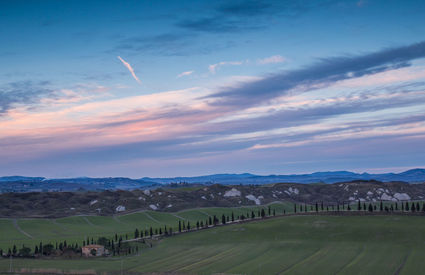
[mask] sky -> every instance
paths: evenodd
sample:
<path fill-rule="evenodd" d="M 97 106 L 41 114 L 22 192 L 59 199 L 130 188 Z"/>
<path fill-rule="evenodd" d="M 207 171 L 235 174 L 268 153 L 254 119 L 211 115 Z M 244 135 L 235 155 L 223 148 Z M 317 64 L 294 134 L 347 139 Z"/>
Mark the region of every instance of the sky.
<path fill-rule="evenodd" d="M 219 173 L 292 174 L 343 170 L 374 173 L 397 172 L 425 166 L 425 1 L 359 0 L 283 1 L 39 1 L 1 0 L 0 5 L 0 176 L 17 175 L 54 177 L 157 177 L 190 176 Z"/>

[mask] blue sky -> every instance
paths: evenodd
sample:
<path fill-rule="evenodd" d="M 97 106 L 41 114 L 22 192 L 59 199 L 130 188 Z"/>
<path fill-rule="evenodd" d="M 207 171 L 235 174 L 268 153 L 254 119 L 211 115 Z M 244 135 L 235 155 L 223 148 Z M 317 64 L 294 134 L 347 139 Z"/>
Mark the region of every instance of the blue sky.
<path fill-rule="evenodd" d="M 51 177 L 94 176 L 127 176 L 131 177 L 193 175 L 229 172 L 249 172 L 261 174 L 298 173 L 326 170 L 343 170 L 377 172 L 400 171 L 415 167 L 424 167 L 425 107 L 425 5 L 423 1 L 96 1 L 15 1 L 0 2 L 0 175 L 37 175 Z"/>

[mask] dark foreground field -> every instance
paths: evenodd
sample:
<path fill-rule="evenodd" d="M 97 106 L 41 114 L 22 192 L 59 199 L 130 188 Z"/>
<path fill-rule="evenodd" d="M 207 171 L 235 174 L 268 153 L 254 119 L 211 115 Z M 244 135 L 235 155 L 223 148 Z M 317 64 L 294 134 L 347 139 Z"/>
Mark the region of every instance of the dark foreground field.
<path fill-rule="evenodd" d="M 425 268 L 425 218 L 421 216 L 289 216 L 278 218 L 208 229 L 163 239 L 159 244 L 150 249 L 146 249 L 138 256 L 90 259 L 64 260 L 53 260 L 13 259 L 12 268 L 15 272 L 31 270 L 37 272 L 52 273 L 61 271 L 89 273 L 101 273 L 105 272 L 120 274 L 122 266 L 123 273 L 142 273 L 205 274 L 223 273 L 230 274 L 421 274 Z M 0 263 L 0 271 L 7 272 L 10 268 L 10 260 L 2 259 Z"/>

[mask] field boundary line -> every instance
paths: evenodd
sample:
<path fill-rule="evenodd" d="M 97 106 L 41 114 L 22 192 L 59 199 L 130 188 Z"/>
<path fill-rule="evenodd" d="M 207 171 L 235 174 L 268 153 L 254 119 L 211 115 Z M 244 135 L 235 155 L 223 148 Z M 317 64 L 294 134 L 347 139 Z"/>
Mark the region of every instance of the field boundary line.
<path fill-rule="evenodd" d="M 184 271 L 185 268 L 188 273 L 187 269 L 193 266 L 197 266 L 201 267 L 206 265 L 207 264 L 211 264 L 211 262 L 207 263 L 204 262 L 209 261 L 212 259 L 220 259 L 228 255 L 230 253 L 231 255 L 236 248 L 237 247 L 234 247 L 229 249 L 223 249 L 225 250 L 218 253 L 217 253 L 201 260 L 178 268 L 176 271 Z"/>
<path fill-rule="evenodd" d="M 351 261 L 350 261 L 341 267 L 335 274 L 341 273 L 344 269 L 351 266 L 356 263 L 359 259 L 363 257 L 363 253 L 365 252 L 365 246 L 364 244 L 361 248 L 360 253 L 359 253 L 352 258 Z"/>
<path fill-rule="evenodd" d="M 178 218 L 179 219 L 180 219 L 184 220 L 189 221 L 189 220 L 178 215 L 174 213 L 171 213 L 171 215 Z"/>
<path fill-rule="evenodd" d="M 126 226 L 126 223 L 125 223 L 120 220 L 119 219 L 116 215 L 111 216 L 114 218 L 112 219 L 118 223 L 125 224 Z"/>
<path fill-rule="evenodd" d="M 242 265 L 247 264 L 251 262 L 260 256 L 257 255 L 252 255 L 254 256 L 250 256 L 247 260 L 242 260 L 240 261 L 236 264 L 228 269 L 224 271 L 222 271 L 226 274 L 227 274 L 226 272 L 230 271 L 228 270 L 233 270 L 237 268 Z M 263 255 L 271 250 L 271 248 L 261 248 L 261 253 L 258 255 Z M 259 250 L 258 247 L 256 247 L 257 251 Z M 229 273 L 232 274 L 234 273 Z"/>
<path fill-rule="evenodd" d="M 34 239 L 34 237 L 28 233 L 26 232 L 19 226 L 18 221 L 17 219 L 13 219 L 12 222 L 15 228 L 16 229 L 21 233 L 30 238 L 30 239 Z"/>
<path fill-rule="evenodd" d="M 90 225 L 90 226 L 97 227 L 97 226 L 90 221 L 87 217 L 83 216 L 82 218 L 86 221 L 86 223 Z"/>
<path fill-rule="evenodd" d="M 56 221 L 56 219 L 48 219 L 50 222 L 66 231 L 74 233 L 76 233 L 75 231 L 71 230 L 64 225 L 59 223 L 59 222 Z"/>
<path fill-rule="evenodd" d="M 401 271 L 404 267 L 406 262 L 412 251 L 413 250 L 409 250 L 409 251 L 405 257 L 402 262 L 399 266 L 394 274 L 395 275 L 401 274 L 400 273 Z"/>
<path fill-rule="evenodd" d="M 311 254 L 308 257 L 294 263 L 288 267 L 282 270 L 275 274 L 282 274 L 288 271 L 298 265 L 306 261 L 307 261 L 316 255 L 326 247 L 321 247 Z"/>
<path fill-rule="evenodd" d="M 197 211 L 205 215 L 207 215 L 207 217 L 213 217 L 211 215 L 204 211 L 199 209 L 197 209 Z"/>
<path fill-rule="evenodd" d="M 155 222 L 159 224 L 163 224 L 161 222 L 154 218 L 150 215 L 148 214 L 150 213 L 144 212 L 145 215 L 150 219 Z"/>

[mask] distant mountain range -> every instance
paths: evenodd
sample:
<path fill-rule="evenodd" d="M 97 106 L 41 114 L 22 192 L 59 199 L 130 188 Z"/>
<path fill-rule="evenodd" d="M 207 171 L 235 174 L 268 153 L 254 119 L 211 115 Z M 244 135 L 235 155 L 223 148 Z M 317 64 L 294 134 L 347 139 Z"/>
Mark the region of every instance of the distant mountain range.
<path fill-rule="evenodd" d="M 218 174 L 194 177 L 154 178 L 146 177 L 139 179 L 133 179 L 121 177 L 111 178 L 90 178 L 86 177 L 58 179 L 48 179 L 41 177 L 30 177 L 14 176 L 0 177 L 0 192 L 41 192 L 52 191 L 117 190 L 148 189 L 163 186 L 178 187 L 196 184 L 205 185 L 217 184 L 230 185 L 240 185 L 280 183 L 284 182 L 289 183 L 301 183 L 305 184 L 320 183 L 326 183 L 326 184 L 359 180 L 375 180 L 385 182 L 401 181 L 411 183 L 425 183 L 425 169 L 413 169 L 400 173 L 388 173 L 382 174 L 356 173 L 345 171 L 323 172 L 318 172 L 310 174 L 292 175 L 273 175 L 263 176 L 246 173 L 242 174 Z"/>

